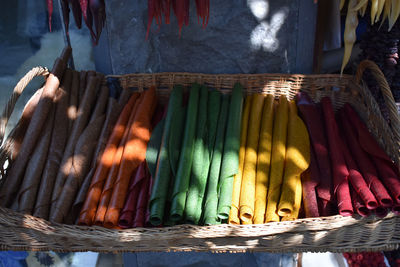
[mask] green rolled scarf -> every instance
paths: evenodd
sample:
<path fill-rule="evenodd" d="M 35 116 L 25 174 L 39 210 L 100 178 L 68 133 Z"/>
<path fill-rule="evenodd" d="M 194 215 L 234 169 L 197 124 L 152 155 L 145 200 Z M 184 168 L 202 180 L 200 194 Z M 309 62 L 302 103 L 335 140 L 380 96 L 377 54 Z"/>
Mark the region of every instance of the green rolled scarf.
<path fill-rule="evenodd" d="M 222 157 L 221 170 L 218 188 L 219 197 L 218 208 L 218 217 L 223 220 L 228 219 L 231 206 L 233 185 L 234 175 L 238 173 L 240 140 L 241 117 L 243 101 L 243 93 L 242 86 L 238 83 L 234 85 L 234 86 L 229 107 L 229 113 L 224 144 L 224 151 Z"/>
<path fill-rule="evenodd" d="M 214 225 L 220 222 L 217 212 L 218 204 L 218 185 L 220 174 L 222 158 L 224 147 L 224 140 L 228 114 L 229 104 L 229 96 L 223 96 L 222 98 L 221 109 L 219 114 L 217 131 L 216 134 L 215 144 L 213 148 L 213 152 L 207 185 L 207 189 L 206 200 L 204 206 L 204 225 Z"/>
<path fill-rule="evenodd" d="M 179 158 L 179 162 L 174 184 L 173 191 L 170 214 L 173 221 L 177 222 L 181 221 L 183 216 L 185 207 L 187 194 L 189 187 L 192 164 L 193 159 L 196 130 L 200 86 L 199 84 L 194 84 L 190 91 L 189 101 L 187 109 L 183 141 Z"/>

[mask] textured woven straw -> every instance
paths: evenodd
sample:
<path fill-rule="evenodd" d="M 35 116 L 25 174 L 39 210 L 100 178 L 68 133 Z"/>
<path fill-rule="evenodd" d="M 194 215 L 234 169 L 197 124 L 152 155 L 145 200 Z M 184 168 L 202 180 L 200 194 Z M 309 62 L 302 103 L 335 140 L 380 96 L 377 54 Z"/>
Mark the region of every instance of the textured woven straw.
<path fill-rule="evenodd" d="M 383 218 L 371 217 L 365 218 L 336 216 L 298 220 L 291 222 L 270 223 L 262 225 L 230 225 L 204 226 L 182 225 L 163 228 L 143 228 L 123 230 L 111 230 L 98 227 L 89 227 L 55 224 L 35 217 L 14 212 L 8 209 L 0 208 L 0 249 L 11 250 L 96 251 L 102 252 L 143 251 L 196 251 L 231 252 L 254 251 L 274 252 L 329 251 L 335 252 L 352 251 L 378 251 L 398 248 L 400 241 L 400 218 L 392 213 Z M 382 117 L 377 104 L 360 79 L 365 68 L 370 68 L 381 85 L 388 106 L 394 106 L 393 98 L 381 72 L 370 62 L 363 62 L 356 77 L 333 75 L 287 75 L 281 74 L 229 75 L 217 75 L 182 73 L 136 74 L 117 76 L 125 89 L 130 87 L 142 90 L 154 85 L 158 86 L 158 94 L 164 101 L 175 83 L 188 86 L 194 82 L 202 83 L 228 94 L 235 82 L 240 82 L 248 94 L 256 92 L 278 95 L 284 94 L 292 99 L 299 90 L 308 92 L 317 103 L 323 96 L 329 96 L 337 109 L 346 102 L 350 102 L 367 124 L 371 132 L 395 162 L 399 163 L 399 145 L 400 127 L 397 111 L 390 108 L 391 123 L 390 127 Z M 0 167 L 8 160 L 9 150 L 12 146 L 12 132 L 0 150 Z M 12 106 L 7 105 L 0 128 L 4 127 L 8 117 L 12 110 Z M 39 75 L 46 75 L 47 71 L 37 69 L 33 72 Z M 20 84 L 24 84 L 32 77 L 25 77 Z"/>

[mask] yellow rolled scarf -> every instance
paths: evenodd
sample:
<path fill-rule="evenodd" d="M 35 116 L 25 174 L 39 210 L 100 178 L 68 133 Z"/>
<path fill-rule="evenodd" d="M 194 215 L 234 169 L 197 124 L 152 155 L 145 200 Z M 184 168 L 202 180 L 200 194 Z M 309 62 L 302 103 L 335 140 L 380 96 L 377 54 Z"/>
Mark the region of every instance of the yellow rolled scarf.
<path fill-rule="evenodd" d="M 267 199 L 268 183 L 269 174 L 270 170 L 271 156 L 272 142 L 273 126 L 274 116 L 274 95 L 268 95 L 265 100 L 264 105 L 261 123 L 261 127 L 259 140 L 257 160 L 256 185 L 255 190 L 255 205 L 254 216 L 253 220 L 254 224 L 263 224 L 265 215 Z"/>
<path fill-rule="evenodd" d="M 239 213 L 239 208 L 240 194 L 242 178 L 243 169 L 245 157 L 246 144 L 247 138 L 248 124 L 250 111 L 252 100 L 252 95 L 246 97 L 244 107 L 241 124 L 240 148 L 239 151 L 239 168 L 238 172 L 234 177 L 232 196 L 232 203 L 229 216 L 229 224 L 240 224 Z"/>
<path fill-rule="evenodd" d="M 240 205 L 239 210 L 240 220 L 244 223 L 252 223 L 253 221 L 255 200 L 256 168 L 257 162 L 257 156 L 259 140 L 261 121 L 265 96 L 261 94 L 254 94 L 253 96 L 249 120 L 249 126 L 247 136 L 247 140 L 243 172 L 241 188 L 240 195 Z"/>
<path fill-rule="evenodd" d="M 274 123 L 272 144 L 271 165 L 267 201 L 267 206 L 265 216 L 265 222 L 278 222 L 280 218 L 277 213 L 277 208 L 278 202 L 280 198 L 280 192 L 283 176 L 286 152 L 287 124 L 288 126 L 288 101 L 286 97 L 281 95 L 279 101 L 275 114 L 274 119 Z"/>
<path fill-rule="evenodd" d="M 304 123 L 298 115 L 296 105 L 294 101 L 289 102 L 289 109 L 288 132 L 286 153 L 285 168 L 280 201 L 278 207 L 278 215 L 293 218 L 299 217 L 295 213 L 300 209 L 302 188 L 301 187 L 301 174 L 308 169 L 310 162 L 310 143 L 307 129 Z M 300 201 L 296 200 L 300 199 Z"/>

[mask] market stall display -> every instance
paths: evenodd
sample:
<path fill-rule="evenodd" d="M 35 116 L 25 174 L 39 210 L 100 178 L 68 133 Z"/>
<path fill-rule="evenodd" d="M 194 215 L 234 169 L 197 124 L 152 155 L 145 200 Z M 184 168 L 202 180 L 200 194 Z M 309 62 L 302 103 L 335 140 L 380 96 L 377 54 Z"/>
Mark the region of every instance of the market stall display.
<path fill-rule="evenodd" d="M 255 75 L 216 75 L 176 73 L 170 74 L 134 74 L 107 78 L 117 78 L 123 90 L 112 93 L 115 84 L 107 86 L 101 74 L 88 72 L 85 91 L 78 107 L 78 116 L 72 124 L 71 133 L 65 144 L 59 170 L 53 174 L 55 183 L 50 194 L 49 221 L 14 212 L 7 208 L 18 210 L 15 196 L 2 203 L 3 226 L 13 217 L 14 227 L 2 236 L 1 244 L 8 244 L 21 237 L 12 233 L 26 229 L 34 235 L 35 245 L 43 242 L 39 225 L 29 229 L 30 222 L 19 223 L 14 220 L 32 220 L 52 229 L 49 233 L 45 230 L 44 236 L 52 235 L 59 230 L 67 241 L 63 248 L 100 250 L 101 246 L 111 247 L 111 250 L 121 250 L 121 244 L 128 242 L 127 250 L 163 250 L 163 246 L 172 247 L 168 239 L 172 238 L 177 250 L 186 249 L 181 245 L 187 243 L 191 250 L 234 250 L 250 248 L 271 251 L 284 248 L 294 250 L 308 247 L 315 251 L 328 249 L 340 251 L 349 247 L 362 249 L 364 244 L 355 244 L 356 240 L 348 240 L 345 235 L 333 247 L 328 234 L 317 243 L 311 240 L 328 230 L 334 235 L 336 222 L 342 231 L 359 232 L 361 238 L 370 238 L 367 249 L 388 248 L 396 244 L 396 236 L 388 236 L 385 227 L 396 227 L 397 217 L 391 212 L 381 220 L 371 216 L 366 218 L 337 216 L 295 220 L 300 212 L 301 192 L 306 191 L 319 197 L 318 187 L 322 178 L 316 177 L 311 189 L 303 190 L 299 178 L 307 174 L 308 165 L 316 161 L 315 128 L 308 127 L 309 121 L 302 119 L 305 106 L 315 107 L 321 105 L 320 122 L 325 130 L 319 133 L 319 141 L 324 139 L 333 173 L 331 185 L 327 190 L 332 192 L 330 215 L 336 214 L 335 209 L 344 215 L 351 215 L 354 203 L 363 203 L 368 210 L 373 210 L 374 205 L 366 201 L 358 189 L 352 193 L 347 178 L 359 164 L 353 148 L 369 156 L 376 166 L 376 177 L 385 188 L 391 202 L 398 203 L 396 184 L 399 180 L 396 166 L 398 159 L 397 128 L 389 126 L 379 115 L 376 104 L 367 89 L 356 84 L 351 76 Z M 170 228 L 145 228 L 121 230 L 66 225 L 75 222 L 76 218 L 72 218 L 75 199 L 85 182 L 89 188 L 77 223 L 87 225 L 99 225 L 109 228 L 130 227 L 146 225 L 146 217 L 153 226 L 176 225 Z M 231 210 L 239 213 L 230 218 L 246 224 L 254 222 L 258 188 L 266 191 L 266 223 L 269 216 L 280 222 L 257 224 L 250 227 L 225 224 Z M 10 183 L 9 176 L 19 155 L 33 156 L 44 141 L 51 143 L 51 133 L 37 139 L 28 152 L 20 152 L 14 160 L 5 146 L 1 149 L 2 161 L 10 160 L 10 165 L 2 174 L 2 187 Z M 342 157 L 347 140 L 342 140 L 340 133 L 347 129 L 345 118 L 357 127 L 352 130 L 358 146 L 348 146 L 352 158 Z M 123 96 L 125 98 L 113 126 L 103 124 L 110 115 L 108 105 Z M 257 164 L 268 164 L 268 153 L 271 168 L 276 168 L 274 179 L 264 173 L 258 181 Z M 380 224 L 379 239 L 382 243 L 376 243 L 376 235 L 368 234 L 366 221 Z M 263 238 L 271 235 L 273 242 L 247 243 L 248 238 Z M 91 135 L 102 136 L 102 132 L 108 132 L 108 136 L 100 142 L 86 138 L 90 131 Z M 388 211 L 393 209 L 396 213 L 398 208 L 382 198 L 380 205 Z M 196 241 L 208 230 L 208 241 L 216 245 L 212 248 L 206 243 Z M 209 156 L 209 160 L 193 162 L 200 150 Z M 25 180 L 25 167 L 15 188 L 16 195 Z M 53 96 L 48 105 L 56 108 L 44 120 L 53 119 L 57 105 Z M 197 199 L 196 209 L 186 209 L 186 205 L 191 203 L 192 191 Z M 238 185 L 238 177 L 241 177 L 239 199 L 231 193 Z M 227 235 L 228 230 L 233 239 L 218 239 L 220 234 Z M 56 91 L 66 83 L 61 75 Z M 183 224 L 192 221 L 201 225 L 213 225 L 208 227 Z M 17 246 L 26 248 L 34 244 L 19 245 L 27 239 L 22 238 Z M 300 233 L 297 227 L 306 238 L 290 239 Z M 160 241 L 159 246 L 152 244 L 150 239 Z M 288 238 L 294 242 L 275 243 Z M 325 209 L 323 204 L 317 211 L 322 214 Z M 161 130 L 154 131 L 164 119 Z M 267 135 L 265 145 L 259 140 Z M 95 155 L 99 146 L 105 150 Z M 315 203 L 305 209 L 315 210 Z M 153 158 L 146 168 L 144 161 Z M 74 239 L 65 237 L 74 232 Z M 201 175 L 208 169 L 208 177 Z M 47 245 L 54 239 L 46 238 Z M 365 178 L 362 169 L 358 174 Z M 159 111 L 166 104 L 166 111 Z M 393 113 L 393 122 L 398 114 Z M 230 210 L 231 204 L 238 205 Z M 240 131 L 247 128 L 247 134 Z M 351 158 L 357 163 L 351 165 Z M 36 108 L 34 114 L 42 110 Z"/>

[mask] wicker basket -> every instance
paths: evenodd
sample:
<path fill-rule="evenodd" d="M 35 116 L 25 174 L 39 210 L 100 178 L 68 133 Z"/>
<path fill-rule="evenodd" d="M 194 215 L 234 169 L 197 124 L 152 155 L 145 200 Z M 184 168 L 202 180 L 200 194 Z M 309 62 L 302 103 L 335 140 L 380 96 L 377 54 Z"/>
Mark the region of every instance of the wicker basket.
<path fill-rule="evenodd" d="M 14 212 L 8 209 L 0 208 L 0 249 L 7 250 L 96 251 L 100 252 L 145 251 L 209 251 L 218 252 L 229 251 L 233 252 L 252 251 L 274 252 L 329 251 L 335 252 L 352 251 L 378 251 L 398 248 L 400 241 L 400 217 L 390 213 L 384 218 L 371 217 L 363 218 L 358 216 L 348 217 L 336 216 L 298 220 L 291 222 L 270 223 L 261 225 L 228 225 L 206 226 L 181 225 L 162 228 L 142 228 L 123 230 L 111 230 L 95 226 L 89 227 L 55 224 L 35 217 Z M 135 74 L 117 76 L 124 88 L 133 87 L 142 90 L 152 85 L 157 85 L 160 99 L 166 99 L 174 84 L 189 85 L 195 81 L 228 93 L 236 82 L 241 82 L 247 93 L 262 92 L 277 95 L 285 94 L 292 99 L 299 90 L 308 92 L 317 103 L 323 96 L 329 96 L 337 109 L 345 102 L 350 102 L 367 124 L 371 132 L 395 162 L 399 163 L 400 122 L 396 107 L 387 84 L 378 68 L 373 63 L 366 61 L 361 64 L 356 77 L 333 75 L 283 75 L 279 74 L 233 75 L 214 75 L 181 73 Z M 359 79 L 365 68 L 370 68 L 380 83 L 391 114 L 391 126 L 381 116 L 378 105 Z M 47 70 L 37 67 L 25 77 L 15 89 L 20 92 L 30 79 L 36 75 L 47 75 Z M 0 132 L 0 137 L 18 96 L 16 92 L 5 109 Z M 3 166 L 8 157 L 8 149 L 12 144 L 12 133 L 0 150 L 0 166 Z M 13 132 L 18 131 L 17 127 Z"/>

